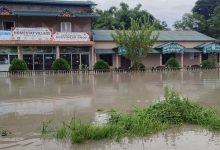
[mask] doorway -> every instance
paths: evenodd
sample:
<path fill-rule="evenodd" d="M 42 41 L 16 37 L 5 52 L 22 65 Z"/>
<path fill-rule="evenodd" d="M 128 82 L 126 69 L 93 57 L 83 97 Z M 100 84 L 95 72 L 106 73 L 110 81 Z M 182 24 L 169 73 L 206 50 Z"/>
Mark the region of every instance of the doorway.
<path fill-rule="evenodd" d="M 163 54 L 162 57 L 162 65 L 165 65 L 168 60 L 173 57 L 174 59 L 176 57 L 174 53 L 169 53 L 171 54 Z"/>

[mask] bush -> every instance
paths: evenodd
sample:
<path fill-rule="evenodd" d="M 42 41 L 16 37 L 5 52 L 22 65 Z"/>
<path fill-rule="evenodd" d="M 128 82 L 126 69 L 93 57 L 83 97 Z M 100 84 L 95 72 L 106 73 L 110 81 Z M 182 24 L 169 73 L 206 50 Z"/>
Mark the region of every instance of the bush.
<path fill-rule="evenodd" d="M 165 66 L 168 68 L 180 68 L 180 64 L 179 63 L 176 59 L 172 57 L 173 58 L 171 58 L 166 62 Z"/>
<path fill-rule="evenodd" d="M 102 60 L 100 60 L 96 62 L 94 66 L 94 70 L 108 70 L 110 68 L 108 63 Z"/>
<path fill-rule="evenodd" d="M 13 60 L 9 68 L 9 71 L 23 71 L 28 70 L 28 68 L 26 62 L 23 60 L 17 59 L 13 59 Z"/>
<path fill-rule="evenodd" d="M 60 59 L 56 59 L 53 63 L 52 66 L 52 70 L 66 70 L 66 71 L 70 70 L 70 66 L 66 60 L 62 58 L 58 58 Z"/>
<path fill-rule="evenodd" d="M 217 67 L 216 66 L 216 64 L 215 63 L 208 60 L 204 60 L 201 65 L 202 65 L 203 70 L 204 69 L 209 69 Z"/>
<path fill-rule="evenodd" d="M 134 63 L 134 65 L 130 68 L 133 70 L 141 70 L 145 71 L 146 69 L 145 65 L 141 63 Z"/>

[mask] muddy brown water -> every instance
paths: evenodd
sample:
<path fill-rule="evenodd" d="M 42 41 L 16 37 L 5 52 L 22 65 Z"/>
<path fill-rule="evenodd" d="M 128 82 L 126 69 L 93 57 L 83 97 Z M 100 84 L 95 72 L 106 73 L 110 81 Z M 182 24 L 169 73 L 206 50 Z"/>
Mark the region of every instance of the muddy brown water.
<path fill-rule="evenodd" d="M 13 150 L 66 150 L 121 150 L 131 150 L 135 149 L 146 150 L 168 150 L 172 149 L 183 150 L 220 150 L 220 133 L 215 132 L 211 132 L 203 128 L 197 126 L 185 125 L 183 127 L 170 130 L 143 138 L 126 138 L 119 142 L 105 140 L 96 142 L 89 142 L 79 145 L 71 145 L 70 143 L 58 141 L 54 139 L 44 140 L 40 138 L 40 132 L 43 121 L 52 120 L 52 124 L 55 126 L 60 124 L 64 121 L 70 120 L 74 115 L 85 122 L 102 121 L 106 114 L 98 113 L 97 109 L 109 110 L 114 109 L 124 112 L 131 110 L 133 106 L 148 106 L 163 96 L 163 88 L 166 86 L 172 87 L 180 93 L 199 103 L 213 108 L 220 114 L 220 71 L 202 71 L 184 72 L 165 72 L 143 73 L 108 73 L 97 75 L 81 75 L 49 77 L 11 78 L 0 78 L 0 128 L 6 128 L 14 134 L 8 137 L 0 137 L 0 149 Z"/>

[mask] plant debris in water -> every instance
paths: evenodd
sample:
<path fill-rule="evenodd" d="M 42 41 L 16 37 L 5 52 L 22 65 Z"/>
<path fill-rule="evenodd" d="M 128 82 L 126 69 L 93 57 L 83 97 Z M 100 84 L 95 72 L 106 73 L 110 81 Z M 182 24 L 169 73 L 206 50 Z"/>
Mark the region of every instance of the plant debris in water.
<path fill-rule="evenodd" d="M 0 136 L 4 137 L 12 134 L 11 132 L 6 129 L 1 129 L 0 127 Z"/>
<path fill-rule="evenodd" d="M 81 143 L 87 140 L 91 140 L 112 139 L 119 140 L 124 137 L 131 136 L 144 136 L 162 131 L 170 128 L 174 126 L 178 126 L 184 123 L 191 124 L 200 125 L 207 128 L 211 130 L 220 131 L 220 116 L 212 110 L 208 108 L 203 107 L 195 103 L 191 102 L 186 98 L 182 98 L 175 92 L 165 87 L 165 100 L 159 102 L 147 108 L 142 109 L 137 107 L 129 113 L 120 113 L 115 111 L 109 112 L 110 117 L 106 124 L 100 125 L 89 123 L 82 123 L 81 121 L 74 118 L 69 122 L 65 122 L 55 131 L 57 139 L 67 139 L 74 143 Z"/>

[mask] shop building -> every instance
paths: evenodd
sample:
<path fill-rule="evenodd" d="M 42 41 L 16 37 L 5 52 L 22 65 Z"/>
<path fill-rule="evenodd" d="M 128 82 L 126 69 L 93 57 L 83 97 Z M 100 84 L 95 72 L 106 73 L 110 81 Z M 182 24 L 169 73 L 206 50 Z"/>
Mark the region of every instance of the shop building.
<path fill-rule="evenodd" d="M 165 64 L 169 58 L 174 57 L 178 60 L 182 68 L 196 65 L 200 65 L 203 60 L 207 60 L 209 58 L 214 54 L 216 58 L 216 63 L 220 64 L 219 63 L 219 59 L 220 47 L 217 40 L 195 31 L 154 31 L 152 35 L 157 35 L 159 32 L 159 37 L 157 43 L 153 46 L 151 51 L 142 61 L 144 65 L 148 68 L 160 66 L 166 65 Z M 113 31 L 109 30 L 93 30 L 93 37 L 95 44 L 96 60 L 102 59 L 110 63 L 113 68 L 126 68 L 130 66 L 130 61 L 125 58 L 121 55 L 123 48 L 119 47 L 114 41 L 111 35 Z"/>
<path fill-rule="evenodd" d="M 96 5 L 96 4 L 90 1 L 61 1 L 43 0 L 45 1 L 37 0 L 0 0 L 0 71 L 4 71 L 8 70 L 11 60 L 15 58 L 23 59 L 28 65 L 29 70 L 50 70 L 53 61 L 57 58 L 65 58 L 70 64 L 72 69 L 77 69 L 81 65 L 87 66 L 91 68 L 94 63 L 92 58 L 94 42 L 92 40 L 92 32 L 91 30 L 92 18 L 97 16 L 92 13 L 92 7 Z"/>
<path fill-rule="evenodd" d="M 60 58 L 66 59 L 71 66 L 72 69 L 77 69 L 81 66 L 85 66 L 91 69 L 97 60 L 102 59 L 109 63 L 112 68 L 127 68 L 131 66 L 131 62 L 122 55 L 124 49 L 118 46 L 113 40 L 111 35 L 113 31 L 109 30 L 92 30 L 92 18 L 97 17 L 92 10 L 96 4 L 90 1 L 77 1 L 59 0 L 55 1 L 51 0 L 0 0 L 0 71 L 8 71 L 11 61 L 15 58 L 23 59 L 27 63 L 29 70 L 50 70 L 52 64 L 55 59 Z M 173 57 L 177 58 L 181 65 L 183 67 L 201 64 L 202 61 L 208 59 L 210 55 L 215 54 L 217 63 L 219 63 L 220 46 L 217 40 L 197 32 L 193 31 L 154 31 L 153 34 L 161 33 L 160 34 L 158 41 L 152 48 L 152 51 L 143 60 L 144 65 L 149 68 L 164 65 L 169 58 Z"/>

